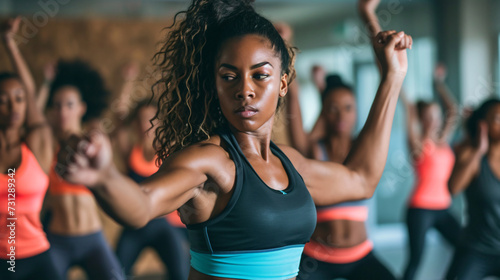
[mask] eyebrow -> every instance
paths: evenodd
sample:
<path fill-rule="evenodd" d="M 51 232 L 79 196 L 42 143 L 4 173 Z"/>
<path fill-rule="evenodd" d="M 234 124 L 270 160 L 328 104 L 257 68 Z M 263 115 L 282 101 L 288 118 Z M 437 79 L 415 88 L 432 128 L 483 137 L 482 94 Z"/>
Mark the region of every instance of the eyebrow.
<path fill-rule="evenodd" d="M 259 68 L 263 66 L 268 65 L 274 68 L 270 62 L 264 61 L 265 62 L 258 63 L 254 65 L 251 66 L 250 69 L 254 69 Z M 221 64 L 219 68 L 225 67 L 233 70 L 238 70 L 237 67 L 234 66 L 229 64 L 224 63 L 222 64 Z"/>

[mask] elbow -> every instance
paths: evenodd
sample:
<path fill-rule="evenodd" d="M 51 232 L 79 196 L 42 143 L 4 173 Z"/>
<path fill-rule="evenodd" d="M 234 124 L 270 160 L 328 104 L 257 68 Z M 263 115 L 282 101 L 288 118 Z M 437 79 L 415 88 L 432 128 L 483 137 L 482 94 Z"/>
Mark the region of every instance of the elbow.
<path fill-rule="evenodd" d="M 364 184 L 363 185 L 363 192 L 361 193 L 360 200 L 364 200 L 372 198 L 374 194 L 379 181 L 380 180 L 365 180 Z"/>

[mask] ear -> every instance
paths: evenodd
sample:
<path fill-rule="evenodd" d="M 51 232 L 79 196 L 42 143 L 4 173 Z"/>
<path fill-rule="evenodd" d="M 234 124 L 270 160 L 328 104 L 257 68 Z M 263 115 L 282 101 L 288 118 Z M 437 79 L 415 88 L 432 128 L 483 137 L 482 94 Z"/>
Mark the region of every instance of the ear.
<path fill-rule="evenodd" d="M 285 97 L 288 91 L 288 78 L 287 74 L 284 74 L 281 78 L 280 85 L 280 89 L 279 96 L 281 97 Z"/>
<path fill-rule="evenodd" d="M 87 110 L 87 106 L 86 102 L 82 101 L 81 102 L 81 108 L 80 117 L 83 117 L 85 114 Z"/>

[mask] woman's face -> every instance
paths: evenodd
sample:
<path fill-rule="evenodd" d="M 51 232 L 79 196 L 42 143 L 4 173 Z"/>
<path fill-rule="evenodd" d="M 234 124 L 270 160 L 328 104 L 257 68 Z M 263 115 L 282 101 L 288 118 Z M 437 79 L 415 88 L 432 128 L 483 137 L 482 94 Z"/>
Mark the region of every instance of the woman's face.
<path fill-rule="evenodd" d="M 437 103 L 432 103 L 429 105 L 422 109 L 421 118 L 422 128 L 424 132 L 439 132 L 439 131 L 442 127 L 443 123 L 441 110 Z"/>
<path fill-rule="evenodd" d="M 327 124 L 328 129 L 332 131 L 334 134 L 351 135 L 355 127 L 357 116 L 355 95 L 349 90 L 344 88 L 338 88 L 329 92 L 324 101 L 323 111 Z"/>
<path fill-rule="evenodd" d="M 279 98 L 284 96 L 287 91 L 286 75 L 281 76 L 281 60 L 272 48 L 268 40 L 258 35 L 246 35 L 227 40 L 221 47 L 219 56 L 215 66 L 216 82 L 216 87 L 222 113 L 233 128 L 239 131 L 253 132 L 264 126 L 271 129 Z"/>
<path fill-rule="evenodd" d="M 139 110 L 138 109 L 136 121 L 137 120 L 139 130 L 142 135 L 147 134 L 154 134 L 154 130 L 149 130 L 151 126 L 150 120 L 155 116 L 157 108 L 153 106 L 143 106 Z"/>
<path fill-rule="evenodd" d="M 21 128 L 25 120 L 26 110 L 26 100 L 25 91 L 21 83 L 18 79 L 14 78 L 8 78 L 0 82 L 0 127 L 5 128 Z"/>
<path fill-rule="evenodd" d="M 61 131 L 71 131 L 75 130 L 79 128 L 81 124 L 82 118 L 86 111 L 86 105 L 81 99 L 80 93 L 76 88 L 69 86 L 64 86 L 57 90 L 54 95 L 53 102 L 53 110 L 54 122 L 55 128 Z"/>
<path fill-rule="evenodd" d="M 489 109 L 489 110 L 486 116 L 486 122 L 488 126 L 488 134 L 490 141 L 495 142 L 500 141 L 500 105 L 496 105 Z"/>

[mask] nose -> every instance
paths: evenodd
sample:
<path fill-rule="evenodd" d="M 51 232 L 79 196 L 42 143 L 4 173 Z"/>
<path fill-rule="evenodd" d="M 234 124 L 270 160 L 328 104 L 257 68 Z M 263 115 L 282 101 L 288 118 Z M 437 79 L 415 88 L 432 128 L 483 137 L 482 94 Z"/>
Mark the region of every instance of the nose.
<path fill-rule="evenodd" d="M 236 96 L 237 99 L 239 99 L 243 100 L 249 98 L 253 98 L 255 97 L 255 93 L 251 77 L 246 77 L 248 78 L 241 79 Z"/>

